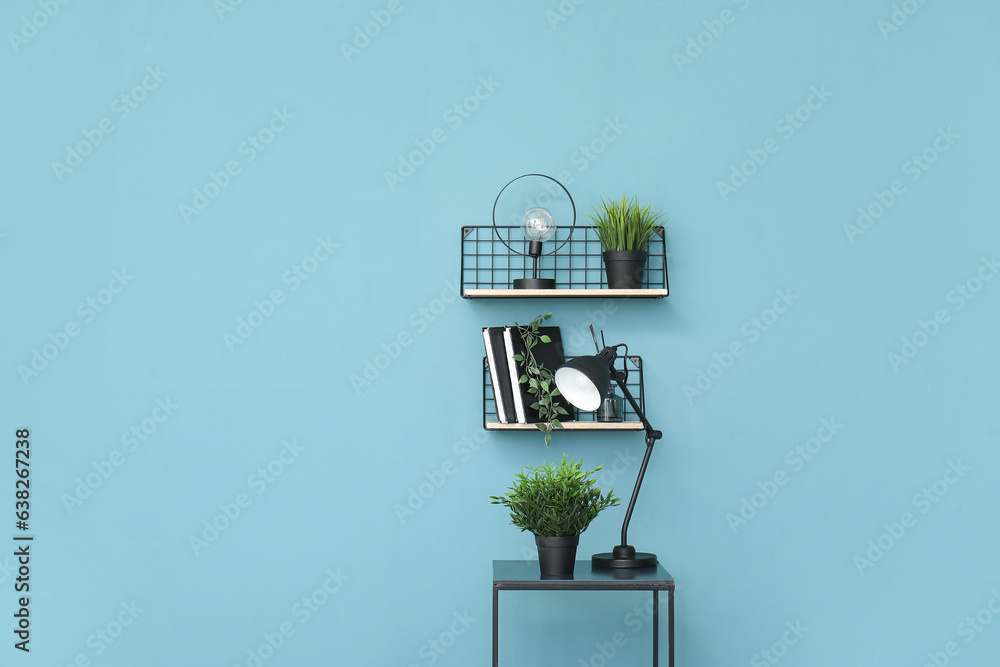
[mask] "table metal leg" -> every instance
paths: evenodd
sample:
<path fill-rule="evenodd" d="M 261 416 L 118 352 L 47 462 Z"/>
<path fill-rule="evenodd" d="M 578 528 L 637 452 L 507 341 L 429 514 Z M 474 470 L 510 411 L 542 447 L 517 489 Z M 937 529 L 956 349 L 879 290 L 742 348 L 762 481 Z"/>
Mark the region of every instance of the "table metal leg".
<path fill-rule="evenodd" d="M 668 630 L 669 652 L 669 667 L 674 667 L 674 650 L 675 646 L 674 641 L 674 588 L 670 588 L 668 592 Z"/>
<path fill-rule="evenodd" d="M 498 658 L 498 595 L 499 589 L 494 585 L 493 592 L 493 599 L 492 603 L 493 607 L 493 637 L 492 660 L 493 667 L 499 667 Z"/>
<path fill-rule="evenodd" d="M 652 591 L 653 597 L 653 667 L 658 667 L 659 644 L 658 640 L 659 624 L 659 607 L 658 590 L 655 589 Z"/>

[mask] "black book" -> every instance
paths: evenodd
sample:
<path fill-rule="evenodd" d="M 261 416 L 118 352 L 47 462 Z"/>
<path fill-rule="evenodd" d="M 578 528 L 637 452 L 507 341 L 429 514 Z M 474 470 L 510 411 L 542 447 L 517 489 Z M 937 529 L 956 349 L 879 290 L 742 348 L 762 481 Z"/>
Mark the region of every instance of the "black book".
<path fill-rule="evenodd" d="M 483 335 L 498 421 L 502 423 L 516 422 L 513 393 L 509 371 L 503 327 L 483 327 Z"/>
<path fill-rule="evenodd" d="M 514 355 L 526 355 L 526 347 L 517 327 L 506 327 L 504 331 L 511 381 L 514 388 L 513 399 L 518 423 L 536 423 L 541 421 L 538 411 L 530 407 L 538 399 L 528 392 L 528 384 L 517 382 L 525 374 L 524 363 L 515 361 Z M 539 333 L 550 338 L 550 343 L 539 342 L 532 350 L 535 360 L 541 365 L 553 373 L 565 362 L 560 330 L 558 326 L 540 327 Z M 559 394 L 553 401 L 564 408 L 568 414 L 562 415 L 559 421 L 572 420 L 573 411 L 566 398 Z"/>

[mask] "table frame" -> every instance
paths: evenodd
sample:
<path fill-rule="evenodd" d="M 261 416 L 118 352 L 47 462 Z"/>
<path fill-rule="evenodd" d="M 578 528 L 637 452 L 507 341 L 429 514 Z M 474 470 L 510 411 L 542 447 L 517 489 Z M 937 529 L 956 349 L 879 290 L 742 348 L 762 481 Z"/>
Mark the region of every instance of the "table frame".
<path fill-rule="evenodd" d="M 659 591 L 668 591 L 668 666 L 674 667 L 674 604 L 675 582 L 668 572 L 659 564 L 653 569 L 622 570 L 592 569 L 590 561 L 576 561 L 576 578 L 544 579 L 540 577 L 537 561 L 493 561 L 494 576 L 493 585 L 493 667 L 499 667 L 499 591 L 504 590 L 573 590 L 596 591 L 651 591 L 653 596 L 653 667 L 659 667 Z"/>

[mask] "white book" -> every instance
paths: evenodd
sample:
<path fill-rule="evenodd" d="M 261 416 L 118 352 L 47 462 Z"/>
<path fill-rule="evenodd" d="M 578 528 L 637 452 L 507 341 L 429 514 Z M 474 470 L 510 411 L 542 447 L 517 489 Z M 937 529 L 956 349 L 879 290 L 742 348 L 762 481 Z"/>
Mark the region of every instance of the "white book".
<path fill-rule="evenodd" d="M 489 328 L 483 327 L 483 333 L 484 341 L 496 408 L 498 421 L 502 423 L 509 423 L 511 419 L 510 412 L 511 408 L 504 399 L 504 393 L 502 385 L 504 378 L 499 377 L 501 373 L 505 373 L 506 369 L 499 365 L 495 355 L 493 342 L 491 339 L 491 332 Z M 504 351 L 498 349 L 498 353 Z"/>
<path fill-rule="evenodd" d="M 520 388 L 518 369 L 518 365 L 514 359 L 514 348 L 511 327 L 505 327 L 504 332 L 504 337 L 508 363 L 508 367 L 511 379 L 514 406 L 518 423 L 527 423 L 523 398 L 523 394 Z"/>

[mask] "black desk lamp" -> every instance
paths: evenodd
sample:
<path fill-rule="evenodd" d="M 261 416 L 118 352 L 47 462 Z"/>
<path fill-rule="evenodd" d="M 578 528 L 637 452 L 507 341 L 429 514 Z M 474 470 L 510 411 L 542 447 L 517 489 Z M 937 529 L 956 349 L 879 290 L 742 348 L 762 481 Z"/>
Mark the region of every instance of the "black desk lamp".
<path fill-rule="evenodd" d="M 611 377 L 615 380 L 645 428 L 646 449 L 622 527 L 620 545 L 614 547 L 612 552 L 595 554 L 592 558 L 592 566 L 596 568 L 639 568 L 656 566 L 657 558 L 655 554 L 636 551 L 634 547 L 628 544 L 627 533 L 630 520 L 654 444 L 663 434 L 652 428 L 640 407 L 626 386 L 624 373 L 614 367 L 617 348 L 625 345 L 620 344 L 613 346 L 605 346 L 597 355 L 576 357 L 568 361 L 557 370 L 554 379 L 559 390 L 571 404 L 584 411 L 593 411 L 598 409 L 611 386 Z"/>

